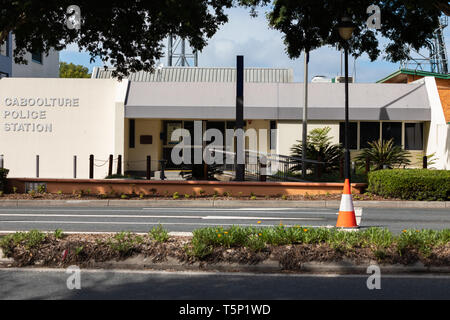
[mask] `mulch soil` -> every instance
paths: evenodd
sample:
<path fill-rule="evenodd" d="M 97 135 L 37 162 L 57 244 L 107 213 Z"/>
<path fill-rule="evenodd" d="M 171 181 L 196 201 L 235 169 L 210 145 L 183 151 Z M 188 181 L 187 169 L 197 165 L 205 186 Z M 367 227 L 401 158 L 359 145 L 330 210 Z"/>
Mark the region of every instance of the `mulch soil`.
<path fill-rule="evenodd" d="M 427 266 L 450 266 L 450 244 L 440 247 L 432 248 L 429 255 L 425 256 L 413 248 L 405 250 L 400 254 L 395 245 L 387 249 L 379 250 L 368 248 L 333 248 L 327 244 L 300 244 L 280 246 L 268 246 L 262 250 L 257 252 L 248 248 L 238 247 L 231 248 L 215 247 L 209 255 L 200 259 L 187 254 L 191 246 L 190 237 L 171 237 L 166 243 L 160 243 L 143 236 L 142 242 L 132 245 L 127 251 L 120 251 L 111 247 L 108 243 L 112 239 L 112 235 L 104 234 L 100 235 L 76 234 L 66 235 L 60 240 L 49 234 L 39 247 L 30 249 L 20 245 L 13 247 L 7 256 L 15 260 L 8 266 L 15 267 L 33 266 L 61 268 L 76 265 L 83 268 L 93 267 L 94 262 L 122 261 L 134 256 L 143 255 L 153 263 L 163 262 L 170 258 L 174 258 L 181 263 L 187 265 L 199 262 L 201 267 L 218 263 L 235 263 L 247 265 L 254 265 L 269 259 L 279 261 L 281 267 L 287 271 L 293 271 L 300 270 L 302 264 L 306 262 L 335 262 L 344 261 L 359 264 L 375 261 L 385 264 L 400 264 L 407 265 L 421 262 Z"/>

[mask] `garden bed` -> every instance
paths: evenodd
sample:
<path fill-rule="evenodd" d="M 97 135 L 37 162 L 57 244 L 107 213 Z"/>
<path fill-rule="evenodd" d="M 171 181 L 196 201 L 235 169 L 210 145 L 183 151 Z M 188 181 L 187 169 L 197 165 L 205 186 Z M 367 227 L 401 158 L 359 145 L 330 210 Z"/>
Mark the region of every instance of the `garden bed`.
<path fill-rule="evenodd" d="M 341 194 L 298 195 L 248 196 L 237 196 L 219 194 L 215 195 L 201 195 L 181 194 L 175 193 L 171 195 L 142 195 L 134 194 L 112 195 L 93 195 L 85 193 L 66 194 L 50 193 L 19 193 L 3 194 L 0 196 L 0 200 L 104 200 L 111 199 L 127 201 L 128 200 L 246 200 L 250 201 L 259 200 L 283 200 L 287 201 L 291 200 L 296 201 L 337 201 L 341 200 Z M 387 201 L 400 200 L 400 199 L 384 197 L 369 193 L 364 193 L 362 194 L 353 194 L 353 200 L 362 201 Z"/>
<path fill-rule="evenodd" d="M 169 260 L 187 266 L 198 265 L 199 269 L 216 264 L 258 265 L 266 261 L 276 261 L 283 271 L 300 271 L 303 263 L 314 262 L 326 263 L 347 261 L 355 265 L 365 264 L 374 261 L 380 264 L 393 264 L 412 265 L 419 262 L 427 266 L 450 266 L 450 230 L 437 231 L 425 230 L 405 230 L 398 236 L 392 235 L 388 230 L 374 228 L 357 232 L 349 232 L 332 229 L 310 229 L 299 227 L 288 228 L 280 226 L 268 228 L 255 228 L 233 227 L 225 229 L 219 227 L 196 230 L 193 237 L 169 237 L 166 231 L 160 227 L 154 229 L 147 235 L 139 235 L 128 233 L 93 235 L 77 234 L 65 235 L 60 231 L 50 234 L 44 234 L 38 231 L 33 231 L 5 236 L 0 241 L 0 246 L 5 256 L 13 259 L 9 266 L 20 267 L 28 266 L 65 267 L 73 265 L 86 268 L 98 266 L 100 262 L 123 261 L 140 255 L 153 264 L 163 264 Z"/>

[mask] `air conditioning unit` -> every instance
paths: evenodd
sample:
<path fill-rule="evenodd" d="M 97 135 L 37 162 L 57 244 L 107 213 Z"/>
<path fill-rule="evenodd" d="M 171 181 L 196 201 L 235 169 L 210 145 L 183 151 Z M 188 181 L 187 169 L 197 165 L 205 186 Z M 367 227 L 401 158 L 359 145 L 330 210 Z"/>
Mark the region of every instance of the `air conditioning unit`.
<path fill-rule="evenodd" d="M 338 76 L 334 79 L 335 81 L 333 82 L 338 83 L 345 83 L 345 77 L 343 76 Z M 349 83 L 353 83 L 353 77 L 348 77 L 348 81 Z"/>
<path fill-rule="evenodd" d="M 313 83 L 331 83 L 332 81 L 333 80 L 324 76 L 322 76 L 318 75 L 320 76 L 316 76 L 310 81 Z"/>

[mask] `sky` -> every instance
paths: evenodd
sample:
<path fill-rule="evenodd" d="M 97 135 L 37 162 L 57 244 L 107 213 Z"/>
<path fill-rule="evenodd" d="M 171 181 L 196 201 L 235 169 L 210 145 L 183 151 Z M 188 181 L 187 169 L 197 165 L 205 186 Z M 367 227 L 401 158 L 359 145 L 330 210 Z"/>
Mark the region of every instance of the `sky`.
<path fill-rule="evenodd" d="M 250 17 L 248 10 L 243 8 L 235 8 L 228 10 L 229 22 L 221 27 L 219 31 L 209 40 L 208 44 L 199 55 L 199 67 L 236 67 L 236 55 L 244 55 L 245 67 L 278 68 L 289 68 L 294 70 L 294 81 L 303 83 L 303 69 L 304 61 L 303 54 L 299 59 L 291 60 L 286 53 L 282 35 L 279 31 L 270 29 L 263 11 L 259 11 L 258 17 L 254 18 Z M 353 58 L 349 57 L 349 74 L 355 76 L 356 82 L 375 82 L 399 69 L 400 65 L 387 62 L 380 56 L 378 60 L 371 62 L 368 56 L 364 55 L 356 60 L 356 68 L 354 68 L 355 63 Z M 317 75 L 325 76 L 330 78 L 340 75 L 341 65 L 341 55 L 339 51 L 330 47 L 323 47 L 310 53 L 309 79 Z M 72 44 L 67 49 L 60 52 L 60 61 L 83 65 L 89 68 L 90 73 L 95 66 L 104 66 L 100 60 L 90 64 L 90 57 L 88 53 L 79 51 L 77 46 Z M 447 27 L 444 34 L 448 52 L 450 49 L 450 27 Z M 164 57 L 160 62 L 166 66 L 168 61 Z"/>

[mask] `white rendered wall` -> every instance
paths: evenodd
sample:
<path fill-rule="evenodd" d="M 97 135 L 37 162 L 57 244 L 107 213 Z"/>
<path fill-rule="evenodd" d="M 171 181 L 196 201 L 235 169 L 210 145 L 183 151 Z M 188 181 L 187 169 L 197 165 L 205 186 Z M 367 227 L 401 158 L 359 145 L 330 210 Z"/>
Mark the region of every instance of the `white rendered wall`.
<path fill-rule="evenodd" d="M 111 153 L 116 159 L 118 154 L 123 154 L 123 129 L 124 103 L 127 81 L 120 83 L 114 80 L 66 79 L 8 78 L 0 79 L 0 154 L 4 155 L 4 166 L 11 171 L 8 177 L 36 177 L 36 155 L 40 155 L 40 178 L 73 178 L 73 156 L 77 155 L 77 178 L 89 178 L 89 155 L 94 153 L 95 159 L 106 160 Z M 95 178 L 104 178 L 107 174 L 108 165 L 94 168 Z M 98 166 L 104 162 L 97 161 Z"/>
<path fill-rule="evenodd" d="M 26 65 L 22 64 L 17 64 L 12 61 L 12 73 L 11 77 L 32 78 L 59 78 L 59 51 L 54 50 L 50 50 L 48 57 L 44 53 L 42 56 L 42 63 L 38 63 L 32 60 L 32 53 L 26 53 L 24 57 L 28 62 Z M 15 48 L 14 34 L 12 37 L 13 48 L 13 52 Z"/>
<path fill-rule="evenodd" d="M 431 110 L 431 121 L 428 135 L 426 153 L 428 155 L 435 153 L 436 163 L 431 167 L 438 169 L 450 170 L 450 126 L 446 123 L 444 114 L 435 79 L 434 77 L 425 77 L 424 79 L 428 94 Z"/>

